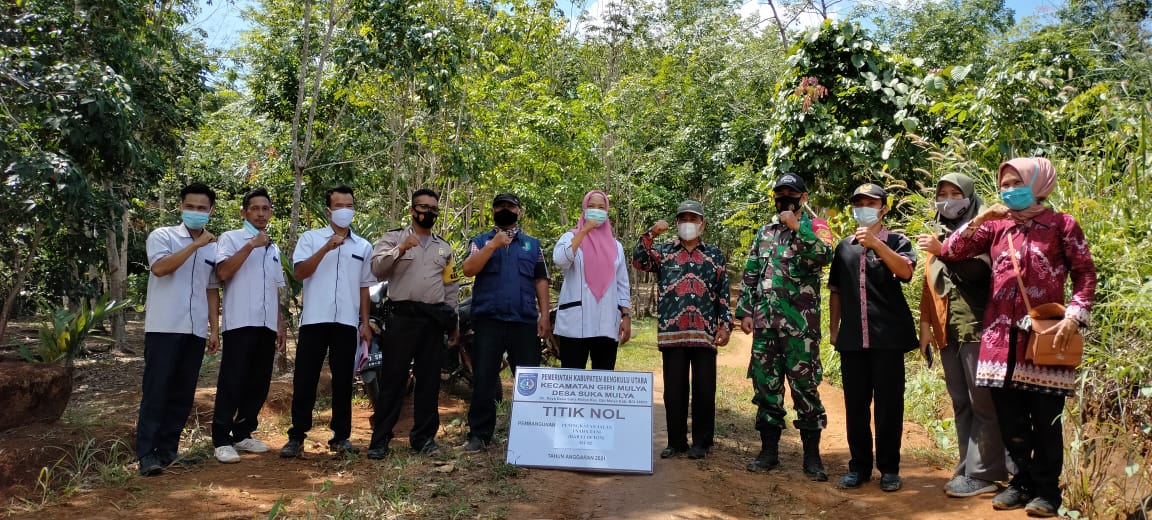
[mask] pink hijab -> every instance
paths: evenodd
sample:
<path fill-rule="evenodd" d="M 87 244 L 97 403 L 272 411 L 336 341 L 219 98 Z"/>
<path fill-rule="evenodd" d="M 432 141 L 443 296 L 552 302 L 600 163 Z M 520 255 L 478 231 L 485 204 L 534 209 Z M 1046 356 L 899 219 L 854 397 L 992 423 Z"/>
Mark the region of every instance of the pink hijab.
<path fill-rule="evenodd" d="M 1046 209 L 1039 201 L 1047 198 L 1056 186 L 1056 173 L 1053 165 L 1048 159 L 1040 157 L 1023 157 L 1010 160 L 999 165 L 998 181 L 1002 179 L 1007 167 L 1012 167 L 1020 176 L 1025 185 L 1031 184 L 1031 190 L 1037 201 L 1031 206 L 1023 210 L 1008 212 L 1015 222 L 1022 224 L 1029 221 Z"/>
<path fill-rule="evenodd" d="M 599 302 L 614 282 L 615 278 L 615 261 L 618 253 L 610 218 L 588 233 L 578 248 L 583 252 L 584 279 L 595 299 Z M 585 225 L 584 211 L 588 208 L 589 199 L 596 194 L 604 198 L 606 212 L 608 208 L 608 197 L 603 191 L 593 190 L 587 193 L 583 199 L 581 215 L 575 228 L 569 231 L 575 233 Z"/>

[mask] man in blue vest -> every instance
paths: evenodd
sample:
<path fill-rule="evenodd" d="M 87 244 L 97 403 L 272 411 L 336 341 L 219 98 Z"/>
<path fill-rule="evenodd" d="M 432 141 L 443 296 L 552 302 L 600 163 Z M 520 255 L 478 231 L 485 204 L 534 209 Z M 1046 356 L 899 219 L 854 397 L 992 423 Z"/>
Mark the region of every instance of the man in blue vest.
<path fill-rule="evenodd" d="M 471 239 L 468 255 L 462 265 L 464 276 L 474 277 L 472 308 L 474 335 L 472 358 L 474 376 L 472 397 L 468 414 L 469 436 L 463 450 L 469 454 L 486 450 L 492 439 L 496 421 L 496 403 L 502 392 L 499 376 L 503 355 L 506 350 L 511 367 L 539 365 L 541 352 L 538 338 L 546 338 L 551 332 L 549 313 L 549 275 L 539 240 L 528 235 L 519 228 L 518 221 L 522 214 L 522 207 L 517 195 L 505 192 L 493 198 L 492 209 L 495 228 Z"/>

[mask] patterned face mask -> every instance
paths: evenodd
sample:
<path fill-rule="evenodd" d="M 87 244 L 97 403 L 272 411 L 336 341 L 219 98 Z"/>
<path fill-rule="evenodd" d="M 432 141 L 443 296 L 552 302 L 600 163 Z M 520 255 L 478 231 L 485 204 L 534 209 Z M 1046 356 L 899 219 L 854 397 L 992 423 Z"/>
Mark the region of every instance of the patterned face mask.
<path fill-rule="evenodd" d="M 963 214 L 968 208 L 971 200 L 968 198 L 957 199 L 949 198 L 944 200 L 935 202 L 935 206 L 937 211 L 942 218 L 952 220 L 957 218 Z"/>

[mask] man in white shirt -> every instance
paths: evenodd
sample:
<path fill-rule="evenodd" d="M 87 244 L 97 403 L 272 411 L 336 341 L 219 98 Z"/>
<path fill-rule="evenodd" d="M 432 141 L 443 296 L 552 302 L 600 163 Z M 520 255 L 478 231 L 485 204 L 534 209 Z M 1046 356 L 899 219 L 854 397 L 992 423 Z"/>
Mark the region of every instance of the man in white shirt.
<path fill-rule="evenodd" d="M 329 449 L 338 453 L 358 453 L 349 440 L 351 429 L 351 402 L 354 364 L 358 342 L 372 340 L 368 317 L 368 288 L 376 282 L 370 267 L 372 244 L 351 232 L 350 225 L 354 215 L 354 195 L 351 188 L 342 185 L 326 190 L 326 213 L 331 225 L 305 232 L 300 238 L 293 253 L 294 277 L 303 281 L 303 301 L 293 381 L 292 426 L 288 432 L 289 439 L 280 452 L 281 457 L 289 458 L 302 456 L 303 442 L 312 426 L 312 415 L 321 370 L 326 354 L 332 376 L 332 415 L 330 425 L 334 435 L 328 442 Z"/>
<path fill-rule="evenodd" d="M 144 367 L 141 402 L 137 427 L 136 446 L 140 475 L 157 476 L 167 466 L 177 461 L 180 435 L 191 409 L 204 352 L 214 353 L 219 348 L 219 285 L 215 273 L 217 250 L 214 234 L 204 229 L 214 209 L 215 192 L 202 183 L 192 183 L 180 191 L 182 224 L 158 228 L 147 237 L 146 248 L 150 269 L 146 302 Z"/>
<path fill-rule="evenodd" d="M 244 196 L 240 213 L 244 222 L 243 228 L 222 233 L 218 241 L 217 275 L 224 284 L 223 313 L 223 345 L 212 425 L 212 434 L 215 458 L 223 463 L 240 462 L 238 451 L 261 453 L 268 451 L 267 445 L 251 436 L 258 424 L 258 415 L 267 397 L 276 351 L 284 348 L 285 324 L 279 305 L 279 289 L 286 286 L 280 260 L 281 252 L 265 233 L 272 214 L 272 204 L 267 189 L 257 188 Z"/>

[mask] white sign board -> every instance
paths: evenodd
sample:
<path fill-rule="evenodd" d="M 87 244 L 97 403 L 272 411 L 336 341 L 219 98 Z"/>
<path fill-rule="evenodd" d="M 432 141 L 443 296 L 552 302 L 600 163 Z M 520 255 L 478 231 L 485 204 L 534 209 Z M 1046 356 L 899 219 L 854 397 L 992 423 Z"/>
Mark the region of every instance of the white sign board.
<path fill-rule="evenodd" d="M 652 473 L 652 414 L 653 376 L 651 372 L 636 372 L 525 367 L 517 367 L 516 380 L 509 435 L 507 462 L 514 465 L 599 471 Z"/>

